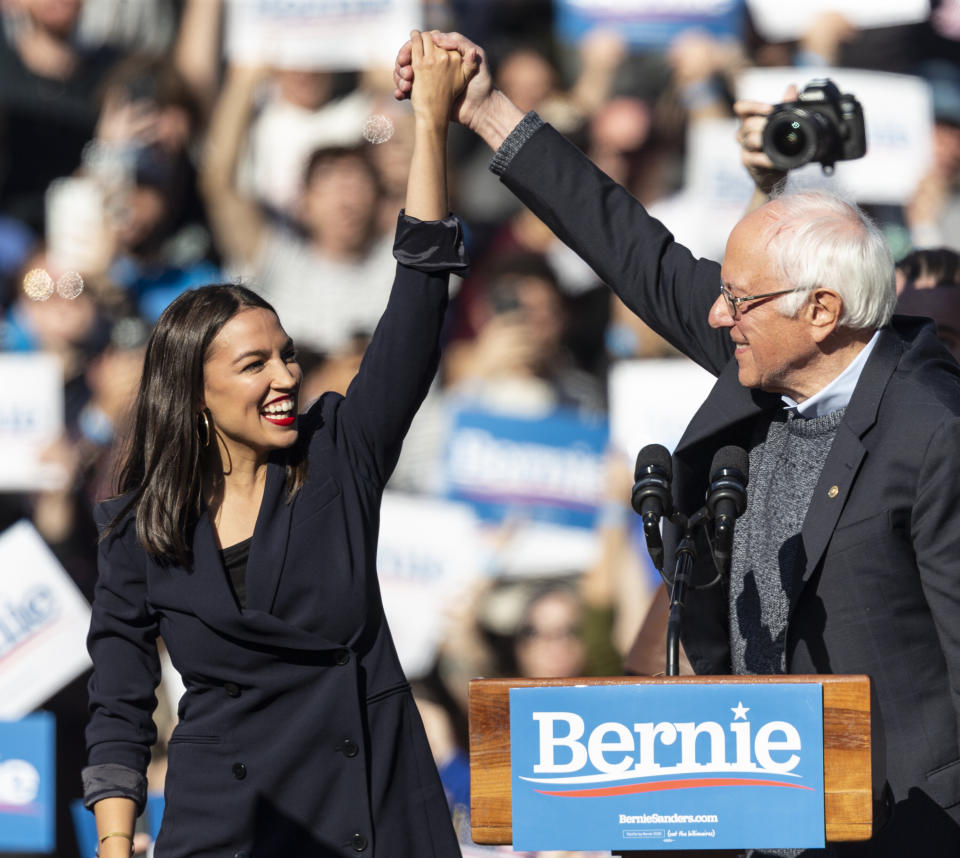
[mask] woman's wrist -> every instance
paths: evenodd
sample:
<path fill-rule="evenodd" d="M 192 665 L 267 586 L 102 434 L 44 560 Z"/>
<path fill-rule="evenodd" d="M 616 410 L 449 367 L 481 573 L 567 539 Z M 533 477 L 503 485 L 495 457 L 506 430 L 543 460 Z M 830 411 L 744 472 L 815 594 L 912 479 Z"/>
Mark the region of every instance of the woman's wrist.
<path fill-rule="evenodd" d="M 446 139 L 448 132 L 449 121 L 447 117 L 438 115 L 425 113 L 421 114 L 415 113 L 414 116 L 416 130 Z"/>

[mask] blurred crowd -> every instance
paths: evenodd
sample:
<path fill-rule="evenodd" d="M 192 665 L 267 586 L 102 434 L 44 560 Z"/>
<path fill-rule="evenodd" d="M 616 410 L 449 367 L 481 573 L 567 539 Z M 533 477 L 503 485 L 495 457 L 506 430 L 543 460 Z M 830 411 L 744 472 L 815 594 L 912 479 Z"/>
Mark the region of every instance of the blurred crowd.
<path fill-rule="evenodd" d="M 302 408 L 327 390 L 346 391 L 386 300 L 393 276 L 392 231 L 404 194 L 412 137 L 410 105 L 393 100 L 392 54 L 365 68 L 279 67 L 239 62 L 223 48 L 231 0 L 0 0 L 0 352 L 56 355 L 63 369 L 63 434 L 42 455 L 62 476 L 52 488 L 0 492 L 0 529 L 29 518 L 88 600 L 97 574 L 92 504 L 111 495 L 143 352 L 153 321 L 175 295 L 198 284 L 242 280 L 270 300 L 296 344 L 305 375 Z M 552 0 L 422 0 L 422 26 L 463 32 L 486 49 L 496 83 L 521 109 L 538 111 L 654 212 L 685 190 L 689 131 L 698 122 L 732 118 L 738 75 L 747 67 L 794 66 L 801 85 L 805 66 L 855 68 L 915 75 L 929 86 L 933 108 L 930 163 L 916 189 L 898 204 L 866 205 L 884 226 L 896 255 L 902 311 L 936 318 L 942 338 L 960 353 L 960 0 L 933 0 L 927 21 L 860 29 L 844 15 L 845 0 L 815 19 L 802 39 L 767 42 L 752 22 L 749 3 L 730 2 L 740 34 L 729 38 L 690 28 L 659 50 L 632 44 L 616 26 L 589 31 L 574 42 L 558 37 Z M 451 409 L 468 409 L 528 418 L 571 412 L 587 425 L 607 420 L 610 369 L 625 360 L 678 359 L 672 347 L 640 323 L 555 236 L 487 173 L 488 150 L 457 127 L 451 133 L 451 209 L 464 220 L 473 269 L 453 287 L 440 375 L 414 425 L 390 488 L 429 497 L 440 491 Z M 630 510 L 631 450 L 612 451 L 596 516 L 596 557 L 591 563 L 517 576 L 504 564 L 483 571 L 482 583 L 449 607 L 446 633 L 431 667 L 413 679 L 461 837 L 470 850 L 466 712 L 467 681 L 474 676 L 570 676 L 619 674 L 655 595 L 655 582 Z M 45 704 L 58 718 L 59 808 L 80 794 L 86 678 L 81 677 Z M 77 855 L 72 827 L 65 809 L 58 819 L 57 856 Z M 163 691 L 157 717 L 168 734 L 176 714 L 176 681 Z M 163 744 L 156 752 L 151 789 L 162 790 Z M 635 654 L 630 663 L 657 672 L 657 659 Z"/>

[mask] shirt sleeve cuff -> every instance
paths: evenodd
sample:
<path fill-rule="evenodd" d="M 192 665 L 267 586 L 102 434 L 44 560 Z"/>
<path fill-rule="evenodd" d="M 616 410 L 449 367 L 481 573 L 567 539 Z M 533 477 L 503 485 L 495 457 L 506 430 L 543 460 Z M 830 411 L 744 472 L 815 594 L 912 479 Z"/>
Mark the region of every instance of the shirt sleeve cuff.
<path fill-rule="evenodd" d="M 83 788 L 83 802 L 86 809 L 91 809 L 96 802 L 106 798 L 115 797 L 129 798 L 135 802 L 138 815 L 142 812 L 146 802 L 147 783 L 145 777 L 142 773 L 119 764 L 98 764 L 85 767 L 81 773 Z"/>
<path fill-rule="evenodd" d="M 456 272 L 464 275 L 469 269 L 469 261 L 466 250 L 461 223 L 458 218 L 452 215 L 437 221 L 422 221 L 405 213 L 402 209 L 398 219 L 393 255 L 403 265 L 425 273 L 442 272 Z"/>
<path fill-rule="evenodd" d="M 545 124 L 541 117 L 533 111 L 529 111 L 507 137 L 495 153 L 490 161 L 489 170 L 499 177 L 505 172 L 514 157 L 531 137 Z"/>

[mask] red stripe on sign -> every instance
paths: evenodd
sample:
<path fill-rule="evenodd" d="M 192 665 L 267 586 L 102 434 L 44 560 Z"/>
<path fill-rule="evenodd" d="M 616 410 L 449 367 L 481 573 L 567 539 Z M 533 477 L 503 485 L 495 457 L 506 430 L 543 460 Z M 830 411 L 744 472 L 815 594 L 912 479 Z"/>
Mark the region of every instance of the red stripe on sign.
<path fill-rule="evenodd" d="M 814 791 L 815 788 L 794 783 L 745 778 L 702 778 L 700 779 L 690 779 L 652 782 L 577 790 L 559 791 L 534 790 L 541 794 L 562 797 L 590 797 L 613 796 L 639 793 L 720 786 L 759 786 L 782 787 Z"/>

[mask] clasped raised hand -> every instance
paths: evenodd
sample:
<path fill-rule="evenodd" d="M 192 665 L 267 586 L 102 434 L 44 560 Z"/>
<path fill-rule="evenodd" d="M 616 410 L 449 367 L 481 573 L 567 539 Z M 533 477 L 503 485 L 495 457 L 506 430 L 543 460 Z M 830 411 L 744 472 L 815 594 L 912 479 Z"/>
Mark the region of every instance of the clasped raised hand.
<path fill-rule="evenodd" d="M 394 72 L 395 89 L 394 96 L 399 100 L 410 97 L 413 90 L 416 71 L 414 64 L 414 47 L 419 39 L 419 45 L 427 58 L 427 46 L 446 53 L 450 61 L 454 60 L 453 54 L 458 54 L 462 59 L 462 78 L 464 85 L 455 89 L 449 117 L 458 123 L 473 128 L 479 113 L 492 91 L 492 83 L 483 50 L 465 37 L 457 33 L 444 33 L 435 30 L 424 33 L 414 31 L 418 38 L 413 38 L 401 47 L 397 57 Z"/>
<path fill-rule="evenodd" d="M 413 30 L 408 44 L 410 49 L 410 68 L 412 75 L 410 96 L 416 119 L 446 124 L 451 117 L 454 102 L 466 88 L 470 80 L 476 73 L 479 62 L 475 54 L 466 59 L 459 51 L 438 46 L 432 34 Z"/>

